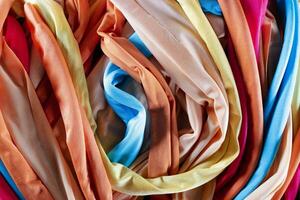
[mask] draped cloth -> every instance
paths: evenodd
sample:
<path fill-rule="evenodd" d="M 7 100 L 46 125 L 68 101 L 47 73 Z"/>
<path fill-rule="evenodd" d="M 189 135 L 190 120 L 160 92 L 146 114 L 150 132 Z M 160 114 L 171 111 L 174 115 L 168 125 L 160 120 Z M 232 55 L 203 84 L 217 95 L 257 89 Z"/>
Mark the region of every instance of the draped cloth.
<path fill-rule="evenodd" d="M 289 113 L 288 111 L 291 106 L 293 92 L 295 87 L 297 69 L 297 65 L 299 61 L 299 50 L 298 46 L 299 32 L 298 22 L 299 18 L 298 13 L 297 1 L 278 1 L 282 14 L 286 16 L 284 41 L 278 65 L 276 70 L 270 87 L 264 112 L 266 133 L 265 140 L 260 159 L 257 168 L 253 174 L 246 187 L 241 190 L 236 199 L 243 199 L 257 187 L 266 176 L 273 162 L 279 147 L 282 135 Z"/>

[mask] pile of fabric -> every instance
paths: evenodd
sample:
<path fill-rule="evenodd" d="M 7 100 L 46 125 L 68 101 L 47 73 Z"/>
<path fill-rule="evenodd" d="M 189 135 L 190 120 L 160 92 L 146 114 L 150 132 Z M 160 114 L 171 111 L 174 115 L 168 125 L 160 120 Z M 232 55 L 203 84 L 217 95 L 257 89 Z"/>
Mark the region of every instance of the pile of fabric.
<path fill-rule="evenodd" d="M 72 0 L 0 0 L 0 195 L 1 200 L 21 199 L 36 200 L 96 199 L 107 200 L 147 199 L 156 200 L 263 199 L 295 199 L 299 198 L 300 170 L 300 79 L 299 2 L 294 0 Z"/>

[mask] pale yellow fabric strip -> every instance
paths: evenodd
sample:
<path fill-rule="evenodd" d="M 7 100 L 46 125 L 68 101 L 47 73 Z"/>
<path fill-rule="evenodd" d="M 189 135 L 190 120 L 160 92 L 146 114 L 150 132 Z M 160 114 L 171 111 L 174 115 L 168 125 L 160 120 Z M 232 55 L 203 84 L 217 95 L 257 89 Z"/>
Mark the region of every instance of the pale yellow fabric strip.
<path fill-rule="evenodd" d="M 300 68 L 300 64 L 299 62 L 297 70 L 297 74 L 296 83 L 293 96 L 292 105 L 292 109 L 293 127 L 293 133 L 296 134 L 299 127 L 300 119 Z"/>
<path fill-rule="evenodd" d="M 225 53 L 218 39 L 218 38 L 201 8 L 198 1 L 194 0 L 177 0 L 194 26 L 198 32 L 200 36 L 205 42 L 207 46 L 209 51 L 213 58 L 221 74 L 227 93 L 230 105 L 230 118 L 229 122 L 231 125 L 228 130 L 228 138 L 230 135 L 230 131 L 233 132 L 235 142 L 230 144 L 238 146 L 237 142 L 241 123 L 241 117 L 236 119 L 236 116 L 241 116 L 241 111 L 239 99 L 237 90 L 232 72 L 228 61 Z M 239 152 L 239 148 L 237 148 L 237 151 L 233 158 L 233 160 L 236 158 Z M 213 186 L 211 184 L 206 187 Z M 209 190 L 213 190 L 213 188 L 209 188 Z M 239 128 L 233 128 L 237 126 Z M 201 188 L 198 189 L 201 191 Z"/>
<path fill-rule="evenodd" d="M 81 58 L 80 51 L 77 42 L 67 21 L 64 14 L 63 10 L 59 4 L 52 0 L 25 0 L 25 2 L 35 5 L 54 34 L 56 36 L 61 49 L 67 62 L 77 96 L 81 105 L 84 109 L 87 115 L 89 121 L 94 132 L 96 129 L 96 123 L 93 117 L 92 110 L 90 104 L 88 90 L 83 65 Z"/>
<path fill-rule="evenodd" d="M 207 46 L 209 51 L 213 58 L 219 70 L 225 86 L 228 97 L 229 102 L 230 114 L 229 126 L 228 133 L 232 133 L 235 137 L 235 142 L 231 145 L 236 145 L 238 149 L 238 137 L 240 129 L 241 123 L 241 112 L 240 103 L 238 95 L 237 89 L 233 75 L 228 61 L 224 51 L 213 29 L 209 23 L 200 6 L 198 1 L 194 0 L 178 0 L 183 9 L 199 33 L 201 37 L 205 42 Z M 234 156 L 234 158 L 239 154 L 239 149 Z"/>

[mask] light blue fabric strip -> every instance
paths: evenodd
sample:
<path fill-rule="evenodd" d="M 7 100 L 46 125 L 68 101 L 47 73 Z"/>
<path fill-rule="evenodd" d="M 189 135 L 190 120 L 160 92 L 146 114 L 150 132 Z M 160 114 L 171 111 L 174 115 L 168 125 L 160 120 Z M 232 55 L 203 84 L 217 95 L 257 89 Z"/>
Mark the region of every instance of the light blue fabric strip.
<path fill-rule="evenodd" d="M 245 188 L 244 187 L 235 198 L 237 200 L 243 200 L 253 191 L 257 188 L 267 175 L 272 165 L 278 151 L 284 129 L 289 115 L 296 79 L 296 71 L 299 60 L 299 20 L 298 5 L 296 0 L 278 0 L 278 8 L 280 8 L 281 16 L 285 16 L 285 29 L 284 42 L 279 61 L 271 86 L 266 103 L 265 116 L 266 123 L 265 124 L 265 131 L 266 135 L 264 144 L 262 148 L 262 153 L 257 168 Z"/>
<path fill-rule="evenodd" d="M 128 73 L 124 71 L 115 65 L 110 62 L 107 67 L 105 71 L 103 80 L 105 97 L 107 101 L 117 115 L 122 119 L 126 126 L 126 129 L 124 137 L 108 154 L 108 156 L 112 162 L 116 162 L 121 163 L 126 166 L 130 166 L 131 164 L 136 158 L 141 148 L 143 141 L 146 122 L 146 111 L 141 102 L 140 102 L 133 96 L 121 90 L 119 87 L 125 79 L 125 78 L 129 77 Z"/>
<path fill-rule="evenodd" d="M 0 172 L 1 174 L 9 185 L 13 190 L 17 196 L 19 200 L 25 200 L 25 199 L 20 191 L 14 182 L 6 168 L 3 162 L 2 161 L 1 159 L 0 162 Z"/>
<path fill-rule="evenodd" d="M 129 74 L 121 69 L 117 66 L 111 63 L 109 63 L 105 71 L 103 80 L 105 96 L 109 104 L 117 115 L 123 120 L 126 125 L 126 130 L 124 138 L 108 153 L 108 156 L 112 162 L 118 162 L 123 164 L 126 166 L 130 166 L 131 164 L 136 158 L 141 148 L 143 141 L 146 123 L 146 111 L 142 103 L 133 96 L 128 93 L 121 90 L 122 86 L 121 86 L 125 79 L 129 77 Z M 151 53 L 137 35 L 136 32 L 130 36 L 129 40 L 147 57 L 151 57 Z"/>

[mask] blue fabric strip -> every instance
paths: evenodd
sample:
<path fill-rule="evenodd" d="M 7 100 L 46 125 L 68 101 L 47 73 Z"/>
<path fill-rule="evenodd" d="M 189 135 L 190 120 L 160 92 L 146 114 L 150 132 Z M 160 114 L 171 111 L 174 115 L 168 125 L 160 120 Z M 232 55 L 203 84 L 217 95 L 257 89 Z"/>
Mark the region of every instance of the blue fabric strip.
<path fill-rule="evenodd" d="M 124 82 L 126 78 L 130 77 L 129 74 L 110 62 L 105 70 L 103 79 L 104 89 L 105 96 L 108 103 L 112 108 L 117 115 L 122 119 L 126 126 L 125 136 L 108 154 L 108 156 L 112 162 L 116 162 L 121 163 L 126 166 L 130 166 L 131 164 L 136 158 L 141 148 L 143 141 L 146 122 L 146 111 L 141 102 L 140 102 L 131 94 L 127 93 L 120 89 L 120 85 Z"/>
<path fill-rule="evenodd" d="M 199 2 L 204 12 L 209 13 L 220 16 L 222 16 L 222 12 L 220 7 L 217 1 L 218 0 L 199 0 Z"/>
<path fill-rule="evenodd" d="M 278 0 L 278 8 L 280 8 L 281 16 L 285 16 L 285 31 L 283 47 L 281 53 L 280 58 L 274 77 L 272 81 L 270 90 L 268 94 L 264 115 L 265 119 L 265 132 L 266 134 L 261 156 L 257 168 L 245 188 L 244 187 L 235 198 L 237 200 L 245 199 L 249 194 L 257 188 L 267 175 L 271 167 L 276 156 L 287 121 L 290 110 L 296 79 L 296 75 L 297 65 L 299 61 L 299 24 L 298 5 L 296 0 Z"/>
<path fill-rule="evenodd" d="M 146 111 L 142 103 L 138 101 L 135 97 L 125 92 L 121 89 L 125 79 L 130 77 L 128 73 L 121 69 L 117 66 L 111 63 L 109 63 L 105 71 L 103 80 L 105 96 L 107 101 L 117 115 L 123 120 L 126 125 L 126 129 L 125 136 L 108 154 L 108 156 L 112 162 L 118 162 L 123 164 L 126 166 L 130 166 L 131 164 L 136 158 L 141 148 L 143 141 L 146 123 Z M 151 53 L 137 35 L 136 32 L 130 36 L 129 40 L 147 57 L 151 57 Z M 134 81 L 133 79 L 130 81 Z"/>
<path fill-rule="evenodd" d="M 0 172 L 1 174 L 9 185 L 13 190 L 17 196 L 19 200 L 25 200 L 25 199 L 20 191 L 14 182 L 12 178 L 6 168 L 3 162 L 2 161 L 1 159 L 0 161 Z"/>

